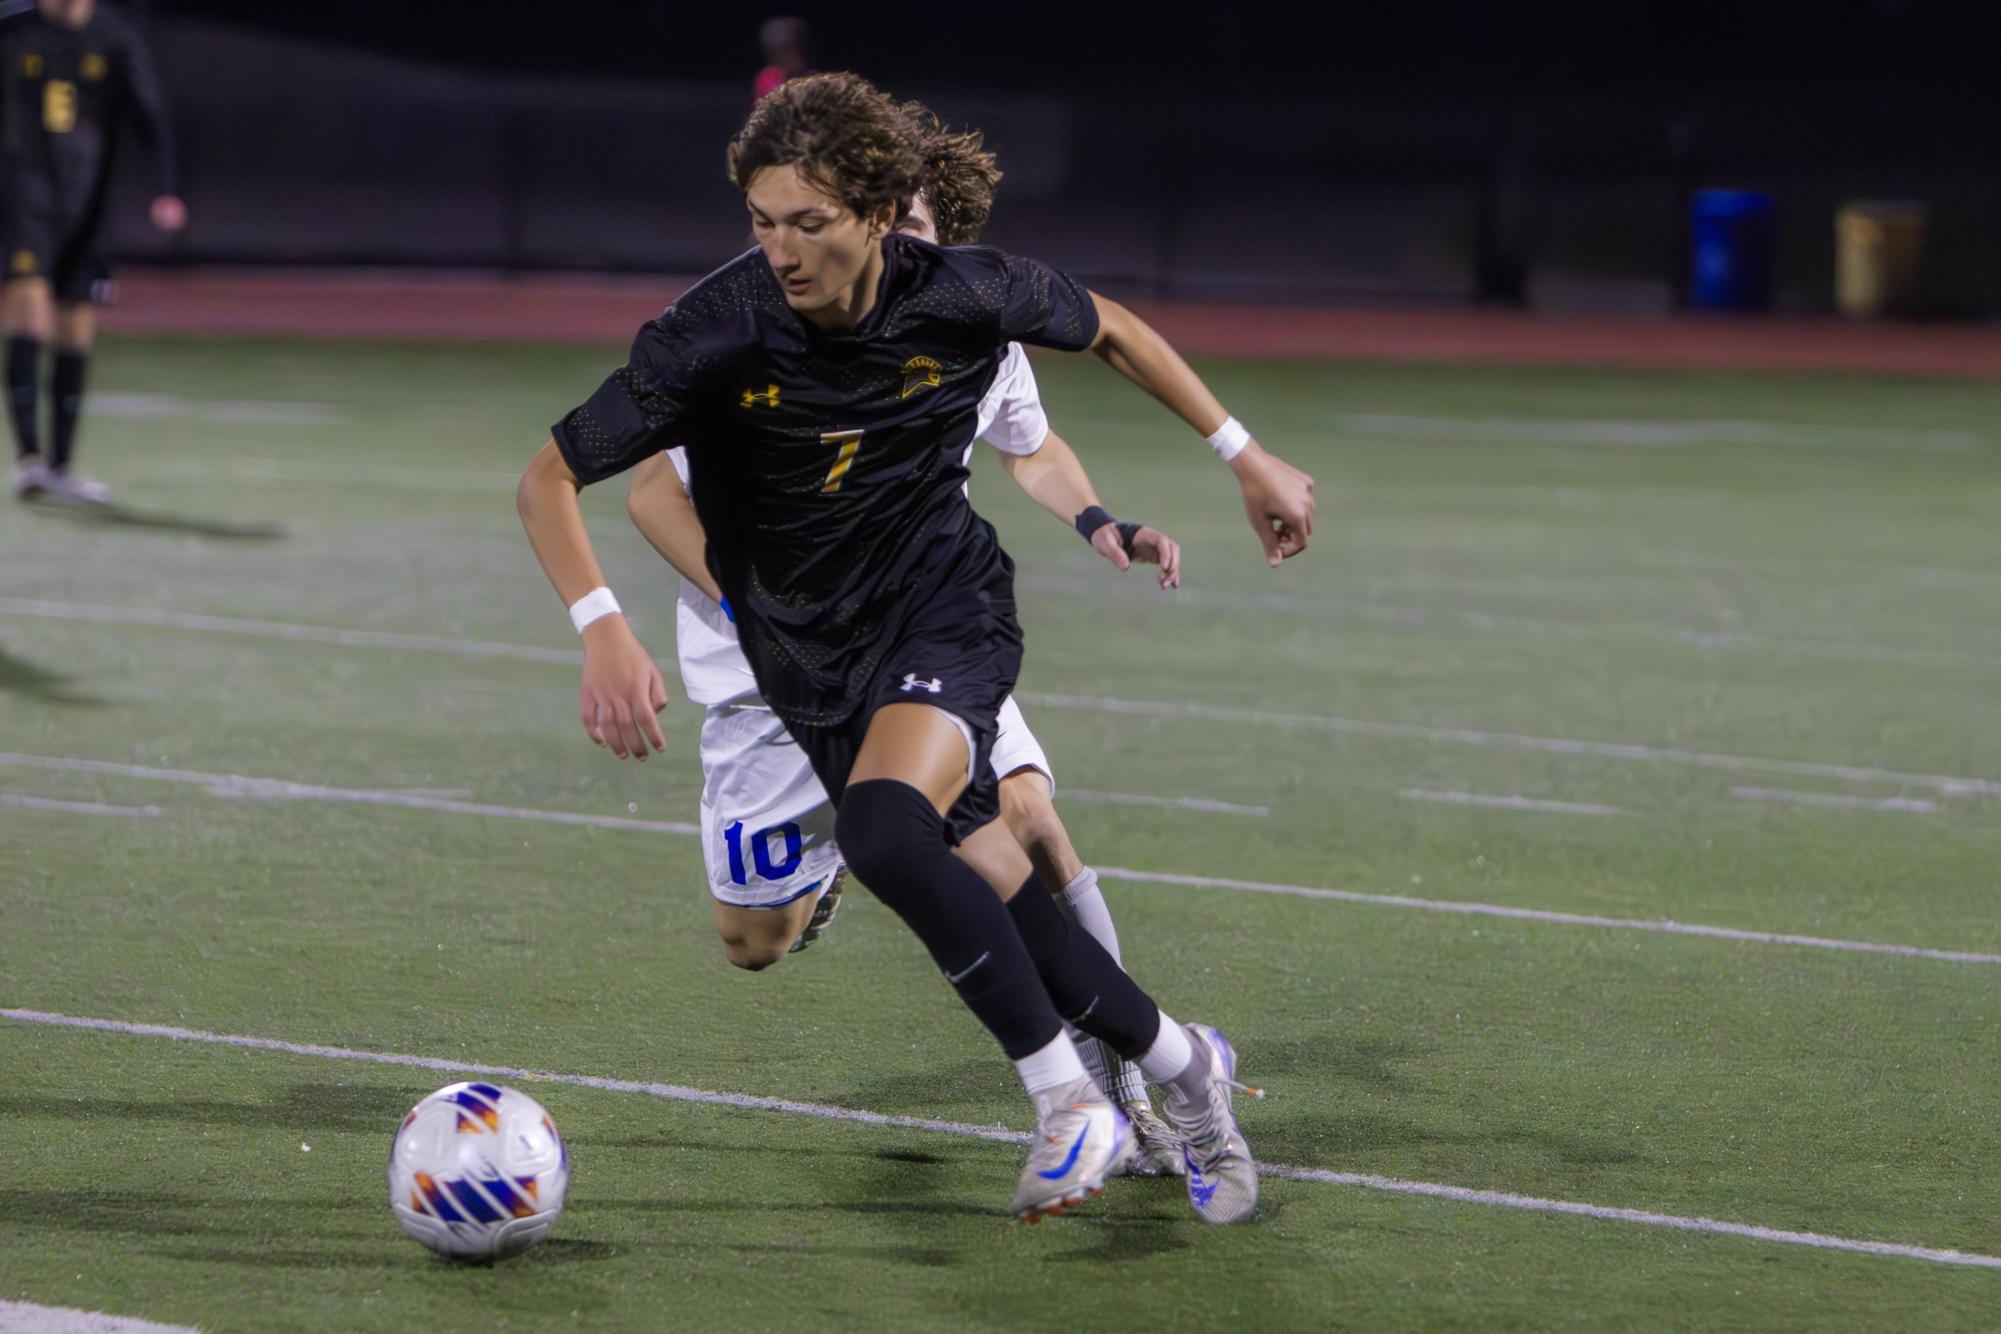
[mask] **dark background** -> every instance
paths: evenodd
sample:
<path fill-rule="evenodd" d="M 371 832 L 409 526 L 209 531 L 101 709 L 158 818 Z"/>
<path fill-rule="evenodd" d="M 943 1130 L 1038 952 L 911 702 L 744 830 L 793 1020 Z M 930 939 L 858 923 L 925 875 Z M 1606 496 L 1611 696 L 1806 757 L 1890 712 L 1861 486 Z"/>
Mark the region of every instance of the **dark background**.
<path fill-rule="evenodd" d="M 1443 0 L 1288 6 L 794 4 L 775 9 L 628 0 L 575 4 L 147 0 L 130 6 L 154 37 L 181 123 L 195 229 L 172 248 L 123 225 L 125 248 L 179 260 L 703 271 L 741 246 L 740 204 L 721 176 L 722 146 L 748 107 L 758 23 L 770 12 L 812 19 L 818 67 L 850 68 L 987 131 L 1008 172 L 990 239 L 1061 262 L 1116 290 L 1200 299 L 1453 304 L 1484 300 L 1550 308 L 1667 309 L 1686 280 L 1688 193 L 1705 185 L 1758 188 L 1776 200 L 1775 299 L 1782 308 L 1825 309 L 1833 293 L 1835 207 L 1856 198 L 1919 199 L 1931 209 L 1921 307 L 1938 315 L 2001 309 L 2001 5 L 1922 0 L 1632 0 L 1509 4 Z"/>

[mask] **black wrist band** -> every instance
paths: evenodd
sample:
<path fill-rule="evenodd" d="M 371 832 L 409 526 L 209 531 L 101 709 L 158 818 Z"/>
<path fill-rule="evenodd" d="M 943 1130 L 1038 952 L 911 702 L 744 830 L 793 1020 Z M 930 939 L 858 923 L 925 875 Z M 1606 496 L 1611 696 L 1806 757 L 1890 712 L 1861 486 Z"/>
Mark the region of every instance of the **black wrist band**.
<path fill-rule="evenodd" d="M 1091 541 L 1096 531 L 1106 525 L 1116 523 L 1112 515 L 1099 505 L 1091 505 L 1076 516 L 1074 523 L 1078 532 L 1087 542 Z"/>
<path fill-rule="evenodd" d="M 1120 522 L 1116 524 L 1118 534 L 1125 554 L 1129 557 L 1133 556 L 1136 537 L 1144 525 L 1136 522 Z"/>

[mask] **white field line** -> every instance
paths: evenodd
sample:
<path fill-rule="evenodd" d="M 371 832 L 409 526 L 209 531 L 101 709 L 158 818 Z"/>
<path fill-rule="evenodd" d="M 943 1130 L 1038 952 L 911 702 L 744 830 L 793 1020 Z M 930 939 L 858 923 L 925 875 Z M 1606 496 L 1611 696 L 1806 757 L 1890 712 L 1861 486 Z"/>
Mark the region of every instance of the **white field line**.
<path fill-rule="evenodd" d="M 312 800 L 373 805 L 630 831 L 695 836 L 701 832 L 695 824 L 487 804 L 395 790 L 344 788 L 224 774 L 76 758 L 0 753 L 0 766 L 115 775 L 200 786 L 214 797 L 255 801 Z"/>
<path fill-rule="evenodd" d="M 1100 878 L 1138 883 L 1257 893 L 1442 913 L 1666 934 L 1976 964 L 2001 965 L 2001 955 L 1690 924 L 1664 919 L 1625 919 L 1466 901 L 1438 900 L 1287 884 L 1098 866 Z M 245 799 L 320 799 L 686 836 L 700 835 L 696 825 L 435 799 L 407 792 L 340 788 L 97 760 L 0 752 L 0 766 L 109 774 L 201 786 L 217 797 Z"/>
<path fill-rule="evenodd" d="M 248 458 L 204 467 L 203 476 L 218 476 L 253 484 L 283 485 L 294 482 L 311 482 L 371 491 L 408 488 L 427 490 L 492 492 L 502 490 L 512 491 L 521 480 L 518 472 L 486 472 L 373 464 L 346 467 L 302 461 L 267 458 Z M 138 477 L 186 479 L 189 469 L 163 464 L 136 469 Z"/>
<path fill-rule="evenodd" d="M 1741 786 L 1731 788 L 1731 795 L 1741 800 L 1831 809 L 1890 811 L 1914 813 L 1933 813 L 1938 809 L 1936 803 L 1929 800 L 1908 798 L 1874 798 L 1845 794 Z"/>
<path fill-rule="evenodd" d="M 1097 791 L 1065 787 L 1060 793 L 1065 801 L 1137 807 L 1161 808 L 1265 818 L 1273 815 L 1270 806 L 1239 804 L 1198 797 L 1165 797 L 1152 795 Z"/>
<path fill-rule="evenodd" d="M 164 812 L 160 807 L 112 805 L 94 802 L 61 800 L 16 793 L 0 793 L 0 808 L 105 816 L 155 818 L 163 816 Z"/>
<path fill-rule="evenodd" d="M 70 1016 L 23 1009 L 0 1009 L 0 1017 L 26 1023 L 280 1052 L 288 1054 L 583 1087 L 605 1091 L 635 1093 L 673 1101 L 729 1107 L 912 1130 L 1018 1145 L 1028 1143 L 1030 1135 L 1000 1126 L 985 1126 L 659 1083 L 530 1070 L 522 1068 L 304 1043 L 110 1019 Z M 2001 1257 L 1932 1247 L 1847 1238 L 1705 1218 L 1534 1197 L 1504 1192 L 1291 1165 L 1264 1164 L 1260 1173 L 1293 1181 L 1340 1185 L 1496 1207 L 1560 1214 L 1812 1248 L 1918 1260 L 1945 1265 L 2001 1269 Z"/>
<path fill-rule="evenodd" d="M 1467 418 L 1348 413 L 1335 416 L 1335 425 L 1358 434 L 1418 439 L 1498 441 L 1533 444 L 1617 445 L 1646 448 L 1673 448 L 1720 444 L 1913 453 L 1969 454 L 1978 452 L 1986 439 L 1982 434 L 1958 430 L 1876 428 L 1736 419 L 1603 419 L 1495 417 Z"/>
<path fill-rule="evenodd" d="M 0 1334 L 200 1334 L 194 1327 L 163 1324 L 140 1319 L 74 1309 L 37 1305 L 32 1303 L 0 1300 Z"/>
<path fill-rule="evenodd" d="M 347 646 L 407 649 L 480 658 L 496 658 L 565 665 L 582 664 L 581 650 L 459 639 L 447 637 L 314 626 L 294 623 L 169 611 L 152 608 L 107 606 L 35 599 L 0 598 L 0 614 L 72 620 L 106 624 L 130 624 L 293 641 L 328 643 Z"/>
<path fill-rule="evenodd" d="M 1473 901 L 1441 900 L 1237 879 L 1139 870 L 1101 865 L 1094 867 L 1100 879 L 1278 895 L 1440 913 L 1699 937 L 1724 940 L 1988 965 L 2001 964 L 2001 953 L 1984 953 L 1759 931 L 1680 922 L 1669 919 L 1631 919 L 1527 908 Z"/>
<path fill-rule="evenodd" d="M 1370 737 L 1675 764 L 1737 772 L 1765 772 L 1857 782 L 1889 783 L 1928 788 L 1950 796 L 2001 796 L 2001 780 L 1914 773 L 1875 767 L 1735 755 L 1629 743 L 1599 742 L 1462 728 L 1282 712 L 1236 707 L 1035 692 L 1016 692 L 1018 702 L 1036 707 L 1066 709 L 1121 715 L 1173 718 L 1257 725 Z"/>
<path fill-rule="evenodd" d="M 1461 744 L 1687 765 L 1740 772 L 1767 772 L 1859 782 L 1884 782 L 1928 787 L 1950 796 L 2001 796 L 2001 779 L 1918 774 L 1882 768 L 1702 752 L 1629 743 L 1602 742 L 1232 707 L 1019 691 L 1016 699 L 1037 706 L 1124 715 L 1189 718 L 1445 744 Z M 153 625 L 281 639 L 413 650 L 568 665 L 582 664 L 580 650 L 385 632 L 340 629 L 290 623 L 28 599 L 0 598 L 0 614 Z"/>
<path fill-rule="evenodd" d="M 215 424 L 298 426 L 338 425 L 346 421 L 346 413 L 336 405 L 322 403 L 249 400 L 194 400 L 166 394 L 130 393 L 90 393 L 84 411 L 95 417 L 150 420 L 169 419 Z"/>
<path fill-rule="evenodd" d="M 1398 794 L 1405 799 L 1442 804 L 1460 805 L 1503 810 L 1602 816 L 1619 814 L 1619 808 L 1608 805 L 1535 798 L 1516 795 L 1489 795 L 1450 790 L 1405 788 Z"/>

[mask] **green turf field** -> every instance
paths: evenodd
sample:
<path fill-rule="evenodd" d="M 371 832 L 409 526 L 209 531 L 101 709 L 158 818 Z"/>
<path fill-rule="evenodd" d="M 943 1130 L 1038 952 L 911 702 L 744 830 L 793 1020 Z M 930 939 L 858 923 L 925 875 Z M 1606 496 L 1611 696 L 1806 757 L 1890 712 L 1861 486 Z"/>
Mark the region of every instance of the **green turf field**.
<path fill-rule="evenodd" d="M 2001 387 L 1856 379 L 1215 365 L 1224 401 L 1321 483 L 1320 537 L 1305 558 L 1265 570 L 1222 467 L 1157 408 L 1093 363 L 1043 359 L 1046 399 L 1114 508 L 1184 540 L 1187 589 L 1173 597 L 1112 573 L 982 461 L 974 490 L 1021 566 L 1028 712 L 1066 789 L 1247 807 L 1241 812 L 1058 799 L 1086 860 L 1140 874 L 1105 882 L 1131 965 L 1174 1012 L 1223 1025 L 1274 1098 L 1244 1112 L 1251 1144 L 1271 1163 L 1988 1256 L 2001 1255 L 1993 1183 L 2001 964 L 1435 910 L 1451 902 L 2001 956 L 1994 867 L 2001 848 Z M 760 976 L 730 970 L 712 938 L 698 846 L 690 837 L 435 808 L 450 802 L 671 823 L 695 818 L 694 710 L 676 700 L 665 758 L 624 768 L 585 742 L 575 720 L 574 638 L 517 529 L 511 485 L 550 421 L 591 388 L 616 352 L 124 340 L 99 358 L 85 458 L 133 509 L 116 522 L 0 511 L 0 1006 L 1024 1128 L 1014 1077 L 901 928 L 860 892 L 822 945 Z M 406 1241 L 387 1212 L 381 1166 L 401 1112 L 449 1073 L 0 1020 L 0 1297 L 224 1329 L 1993 1328 L 2001 1271 L 1306 1180 L 1270 1180 L 1256 1225 L 1203 1229 L 1173 1183 L 1121 1182 L 1085 1215 L 1026 1230 L 1004 1217 L 1020 1150 L 965 1137 L 538 1082 L 576 1160 L 569 1207 L 549 1245 L 496 1270 L 453 1269 Z M 671 583 L 625 520 L 619 485 L 587 498 L 607 570 L 650 648 L 672 660 Z M 1256 891 L 1259 885 L 1409 897 L 1389 904 Z M 1243 884 L 1147 883 L 1153 871 Z"/>

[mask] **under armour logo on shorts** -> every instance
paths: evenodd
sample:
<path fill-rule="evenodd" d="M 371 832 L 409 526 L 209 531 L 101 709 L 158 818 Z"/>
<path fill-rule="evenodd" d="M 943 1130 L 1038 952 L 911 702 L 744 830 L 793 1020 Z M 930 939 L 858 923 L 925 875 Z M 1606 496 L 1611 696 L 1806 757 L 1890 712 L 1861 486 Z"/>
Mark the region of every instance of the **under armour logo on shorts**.
<path fill-rule="evenodd" d="M 905 674 L 901 688 L 905 692 L 911 692 L 918 689 L 922 689 L 934 694 L 941 693 L 943 684 L 941 679 L 934 678 L 928 681 L 918 679 L 914 672 Z"/>

